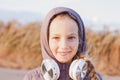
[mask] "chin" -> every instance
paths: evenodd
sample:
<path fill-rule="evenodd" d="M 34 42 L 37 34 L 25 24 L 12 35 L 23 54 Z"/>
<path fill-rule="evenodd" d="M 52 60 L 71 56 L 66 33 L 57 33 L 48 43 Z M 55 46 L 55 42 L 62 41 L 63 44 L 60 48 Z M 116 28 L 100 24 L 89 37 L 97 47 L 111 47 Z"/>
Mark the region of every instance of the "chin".
<path fill-rule="evenodd" d="M 69 63 L 71 61 L 65 60 L 57 60 L 61 63 Z"/>

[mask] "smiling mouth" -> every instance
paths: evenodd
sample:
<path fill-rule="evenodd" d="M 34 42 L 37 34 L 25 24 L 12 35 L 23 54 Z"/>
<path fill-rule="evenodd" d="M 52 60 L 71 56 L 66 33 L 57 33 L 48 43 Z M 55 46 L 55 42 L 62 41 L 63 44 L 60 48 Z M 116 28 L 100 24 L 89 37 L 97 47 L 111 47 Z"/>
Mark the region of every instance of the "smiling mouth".
<path fill-rule="evenodd" d="M 70 53 L 72 51 L 69 51 L 65 52 L 57 52 L 62 56 L 64 56 Z"/>

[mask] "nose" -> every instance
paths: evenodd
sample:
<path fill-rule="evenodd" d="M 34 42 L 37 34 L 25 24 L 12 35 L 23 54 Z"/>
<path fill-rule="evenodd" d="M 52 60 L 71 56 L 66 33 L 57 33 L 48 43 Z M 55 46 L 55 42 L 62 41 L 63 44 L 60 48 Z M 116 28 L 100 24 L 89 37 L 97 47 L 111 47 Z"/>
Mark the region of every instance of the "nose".
<path fill-rule="evenodd" d="M 68 45 L 68 41 L 65 39 L 61 39 L 59 45 L 60 48 L 63 49 L 67 49 L 69 44 Z"/>

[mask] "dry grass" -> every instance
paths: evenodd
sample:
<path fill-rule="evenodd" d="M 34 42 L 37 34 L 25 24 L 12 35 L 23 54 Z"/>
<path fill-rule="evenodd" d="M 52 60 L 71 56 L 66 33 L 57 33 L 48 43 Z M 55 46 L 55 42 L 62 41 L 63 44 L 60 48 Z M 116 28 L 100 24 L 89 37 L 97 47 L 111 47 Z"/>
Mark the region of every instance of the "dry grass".
<path fill-rule="evenodd" d="M 3 27 L 5 28 L 1 30 L 0 35 L 0 66 L 15 68 L 17 68 L 30 69 L 38 66 L 39 65 L 40 65 L 42 57 L 41 56 L 39 36 L 40 37 L 39 35 L 40 25 L 39 23 L 33 23 L 26 25 L 22 26 L 18 24 L 16 25 L 20 26 L 18 27 L 13 24 L 16 24 L 15 22 L 10 22 L 7 26 Z"/>
<path fill-rule="evenodd" d="M 120 32 L 117 32 L 111 33 L 107 31 L 103 31 L 102 33 L 96 33 L 92 31 L 88 30 L 87 33 L 87 48 L 89 49 L 87 49 L 90 56 L 90 59 L 94 61 L 92 62 L 96 64 L 93 65 L 95 65 L 97 70 L 102 74 L 115 75 L 120 75 Z"/>
<path fill-rule="evenodd" d="M 40 33 L 40 28 L 41 24 L 36 22 L 25 25 L 22 25 L 16 21 L 11 21 L 6 25 L 2 22 L 0 22 L 0 66 L 12 68 L 23 69 L 31 69 L 40 66 L 42 59 L 40 48 Z M 116 75 L 120 75 L 120 34 L 119 32 L 114 34 L 106 31 L 104 31 L 101 33 L 97 33 L 90 30 L 87 30 L 87 51 L 89 54 L 91 60 L 95 63 L 96 69 L 97 70 L 102 74 Z"/>

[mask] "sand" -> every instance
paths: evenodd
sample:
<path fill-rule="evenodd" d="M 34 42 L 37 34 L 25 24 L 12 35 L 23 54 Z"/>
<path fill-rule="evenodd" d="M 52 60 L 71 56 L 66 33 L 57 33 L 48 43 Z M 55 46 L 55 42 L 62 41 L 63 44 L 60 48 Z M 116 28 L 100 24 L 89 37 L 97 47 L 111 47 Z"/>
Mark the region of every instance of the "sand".
<path fill-rule="evenodd" d="M 0 68 L 0 80 L 22 80 L 24 76 L 28 71 L 26 70 L 20 70 L 12 69 L 4 68 Z M 114 77 L 105 75 L 104 77 L 103 75 L 103 80 L 120 80 L 120 76 L 116 76 Z"/>
<path fill-rule="evenodd" d="M 22 80 L 24 76 L 27 71 L 25 70 L 20 70 L 12 69 L 4 68 L 0 68 L 0 80 Z"/>

